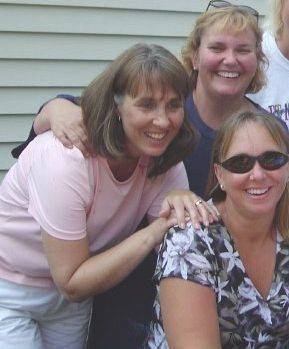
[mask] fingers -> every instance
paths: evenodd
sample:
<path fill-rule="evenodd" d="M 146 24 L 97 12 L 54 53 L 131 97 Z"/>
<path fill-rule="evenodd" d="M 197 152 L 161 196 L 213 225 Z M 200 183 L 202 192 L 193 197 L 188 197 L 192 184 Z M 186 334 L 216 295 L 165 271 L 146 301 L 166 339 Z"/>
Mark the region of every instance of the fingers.
<path fill-rule="evenodd" d="M 186 221 L 190 219 L 194 228 L 199 229 L 202 223 L 206 226 L 215 221 L 218 221 L 219 218 L 217 213 L 213 207 L 199 197 L 194 193 L 187 190 L 174 190 L 168 194 L 162 205 L 162 209 L 160 213 L 162 217 L 169 217 L 168 212 L 172 213 L 172 210 L 175 210 L 174 214 L 177 220 L 177 223 L 180 228 L 184 229 L 186 225 Z"/>
<path fill-rule="evenodd" d="M 165 197 L 165 199 L 162 203 L 160 213 L 159 211 L 159 216 L 165 218 L 169 217 L 171 212 L 171 208 L 169 203 L 167 199 Z"/>
<path fill-rule="evenodd" d="M 91 155 L 91 151 L 88 146 L 88 142 L 86 133 L 80 126 L 73 129 L 70 125 L 70 127 L 64 127 L 52 129 L 55 135 L 64 146 L 68 148 L 73 148 L 71 147 L 75 146 L 82 152 L 85 157 L 87 157 Z"/>

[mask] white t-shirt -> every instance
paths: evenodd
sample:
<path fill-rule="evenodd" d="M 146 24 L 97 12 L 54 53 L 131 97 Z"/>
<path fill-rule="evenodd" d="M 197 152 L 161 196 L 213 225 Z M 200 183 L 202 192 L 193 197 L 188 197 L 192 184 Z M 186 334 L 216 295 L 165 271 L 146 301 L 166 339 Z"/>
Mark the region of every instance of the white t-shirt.
<path fill-rule="evenodd" d="M 265 32 L 263 36 L 263 40 L 262 44 L 263 50 L 267 57 L 269 62 L 268 68 L 266 72 L 267 80 L 267 85 L 262 90 L 255 94 L 250 94 L 249 98 L 259 104 L 269 112 L 282 119 L 286 122 L 288 129 L 289 127 L 289 60 L 282 54 L 277 45 L 274 37 L 269 32 Z"/>
<path fill-rule="evenodd" d="M 82 154 L 77 148 L 69 149 L 65 148 L 49 131 L 32 141 L 21 155 L 18 161 L 10 170 L 4 179 L 0 187 L 0 277 L 11 281 L 30 285 L 47 286 L 53 285 L 47 261 L 42 245 L 40 227 L 56 238 L 67 240 L 76 240 L 88 236 L 90 251 L 95 253 L 113 246 L 133 233 L 146 213 L 151 216 L 158 217 L 161 204 L 167 192 L 175 188 L 189 188 L 186 173 L 182 162 L 163 174 L 154 179 L 147 179 L 149 158 L 141 158 L 132 176 L 126 182 L 120 182 L 115 179 L 109 167 L 105 158 L 99 156 L 92 158 L 84 158 Z"/>

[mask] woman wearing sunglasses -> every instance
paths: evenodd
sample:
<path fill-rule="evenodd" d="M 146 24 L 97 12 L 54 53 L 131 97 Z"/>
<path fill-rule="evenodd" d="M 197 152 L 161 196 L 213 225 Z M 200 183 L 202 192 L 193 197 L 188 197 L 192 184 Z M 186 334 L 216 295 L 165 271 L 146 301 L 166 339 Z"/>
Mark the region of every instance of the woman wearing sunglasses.
<path fill-rule="evenodd" d="M 265 87 L 255 95 L 249 95 L 252 99 L 261 105 L 271 113 L 272 113 L 286 122 L 287 126 L 289 126 L 289 91 L 288 87 L 289 71 L 289 0 L 269 0 L 269 8 L 267 28 L 263 36 L 263 41 L 262 45 L 264 52 L 268 58 L 269 62 L 268 68 L 266 72 L 267 78 L 267 83 Z"/>
<path fill-rule="evenodd" d="M 219 129 L 214 146 L 212 160 L 212 176 L 210 184 L 211 193 L 209 203 L 215 207 L 222 219 L 218 222 L 196 230 L 189 222 L 185 230 L 174 228 L 170 229 L 160 249 L 155 278 L 159 284 L 158 293 L 154 308 L 155 312 L 147 347 L 152 349 L 197 348 L 195 349 L 285 348 L 289 348 L 289 261 L 288 257 L 289 251 L 289 166 L 288 162 L 289 142 L 288 134 L 281 124 L 272 116 L 248 111 L 236 115 L 228 119 Z"/>

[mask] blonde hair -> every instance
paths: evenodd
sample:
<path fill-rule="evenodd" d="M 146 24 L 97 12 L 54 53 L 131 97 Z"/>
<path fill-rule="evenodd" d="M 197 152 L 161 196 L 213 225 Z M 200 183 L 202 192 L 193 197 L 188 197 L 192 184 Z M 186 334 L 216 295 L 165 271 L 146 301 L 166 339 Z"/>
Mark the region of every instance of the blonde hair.
<path fill-rule="evenodd" d="M 214 172 L 213 165 L 223 161 L 229 149 L 235 133 L 247 124 L 258 124 L 264 127 L 269 133 L 278 146 L 287 154 L 289 153 L 289 141 L 288 132 L 278 119 L 269 114 L 264 114 L 256 112 L 247 111 L 239 113 L 228 118 L 220 128 L 217 133 L 213 149 L 210 175 L 208 189 L 209 194 L 208 197 L 212 197 L 214 201 L 219 202 L 224 201 L 226 197 L 226 193 L 221 190 L 216 176 Z M 274 220 L 274 224 L 278 229 L 284 238 L 289 242 L 289 186 L 287 182 L 283 193 L 277 205 Z"/>
<path fill-rule="evenodd" d="M 282 34 L 284 25 L 282 18 L 282 13 L 284 5 L 284 0 L 271 0 L 269 1 L 268 20 L 269 18 L 268 25 L 270 30 L 275 38 L 279 39 Z"/>
<path fill-rule="evenodd" d="M 185 101 L 190 91 L 189 78 L 183 66 L 171 52 L 160 46 L 139 43 L 131 47 L 118 56 L 97 78 L 92 81 L 84 91 L 80 100 L 85 125 L 87 130 L 89 142 L 94 152 L 108 158 L 123 158 L 128 157 L 125 146 L 125 136 L 122 124 L 117 117 L 118 113 L 117 106 L 125 95 L 136 97 L 141 88 L 151 92 L 158 86 L 162 89 L 163 95 L 168 89 L 172 89 L 183 102 L 185 116 L 178 133 L 162 155 L 152 159 L 152 166 L 148 177 L 157 176 L 183 160 L 192 149 L 197 139 L 197 135 L 186 114 Z"/>
<path fill-rule="evenodd" d="M 256 93 L 265 85 L 266 81 L 264 70 L 268 63 L 265 55 L 262 50 L 262 32 L 255 17 L 247 12 L 235 6 L 230 6 L 222 8 L 211 9 L 198 17 L 192 31 L 188 37 L 185 45 L 182 50 L 182 57 L 183 63 L 190 77 L 192 88 L 196 87 L 198 75 L 198 71 L 194 69 L 191 59 L 192 56 L 196 55 L 201 44 L 202 38 L 206 29 L 213 26 L 217 26 L 216 30 L 221 31 L 225 29 L 229 29 L 234 33 L 238 33 L 243 31 L 248 28 L 252 30 L 256 38 L 256 49 L 257 67 L 256 72 L 251 82 L 247 88 L 245 93 Z"/>

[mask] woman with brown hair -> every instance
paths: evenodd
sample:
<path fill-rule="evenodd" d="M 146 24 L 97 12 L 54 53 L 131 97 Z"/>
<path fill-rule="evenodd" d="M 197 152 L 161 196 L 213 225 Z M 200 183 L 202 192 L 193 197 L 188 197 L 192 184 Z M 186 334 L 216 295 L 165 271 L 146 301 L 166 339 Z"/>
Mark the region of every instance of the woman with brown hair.
<path fill-rule="evenodd" d="M 96 156 L 85 158 L 78 148 L 67 149 L 49 131 L 35 138 L 23 152 L 18 161 L 7 174 L 0 187 L 0 323 L 0 348 L 45 349 L 55 348 L 84 349 L 91 306 L 91 297 L 117 285 L 161 242 L 167 229 L 178 221 L 172 216 L 159 218 L 159 212 L 166 193 L 173 188 L 188 188 L 186 173 L 181 161 L 195 141 L 195 134 L 185 115 L 184 105 L 189 89 L 188 76 L 179 61 L 165 48 L 155 45 L 138 44 L 121 53 L 84 91 L 80 99 L 84 123 L 90 146 Z M 143 229 L 136 230 L 145 215 L 150 223 Z"/>
<path fill-rule="evenodd" d="M 169 230 L 160 249 L 155 278 L 158 284 L 158 294 L 154 307 L 154 315 L 147 347 L 153 349 L 159 348 L 166 349 L 185 348 L 192 349 L 288 348 L 289 344 L 289 262 L 288 258 L 289 248 L 289 167 L 288 163 L 289 139 L 287 130 L 271 115 L 247 111 L 233 116 L 226 120 L 219 130 L 215 141 L 212 158 L 210 196 L 209 202 L 219 213 L 221 221 L 196 229 L 190 222 L 184 230 L 173 227 Z"/>

